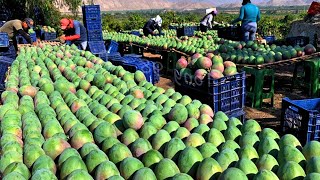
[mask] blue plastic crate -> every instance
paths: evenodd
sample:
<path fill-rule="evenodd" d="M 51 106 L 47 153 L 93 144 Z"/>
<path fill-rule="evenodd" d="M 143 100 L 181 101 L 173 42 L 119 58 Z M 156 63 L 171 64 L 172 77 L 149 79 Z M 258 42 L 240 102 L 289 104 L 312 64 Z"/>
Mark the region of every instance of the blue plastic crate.
<path fill-rule="evenodd" d="M 57 36 L 56 32 L 44 32 L 43 35 L 43 40 L 52 40 L 57 38 Z"/>
<path fill-rule="evenodd" d="M 237 118 L 242 121 L 243 124 L 245 121 L 245 111 L 243 110 L 237 110 L 239 111 L 234 111 L 228 114 L 229 113 L 225 114 L 230 118 L 235 117 L 233 118 Z"/>
<path fill-rule="evenodd" d="M 107 57 L 107 53 L 105 52 L 101 52 L 103 53 L 94 53 L 94 55 L 100 58 L 106 62 L 107 61 L 108 61 Z"/>
<path fill-rule="evenodd" d="M 88 48 L 90 52 L 95 53 L 105 53 L 107 52 L 106 49 L 104 42 L 105 41 L 88 41 Z"/>
<path fill-rule="evenodd" d="M 14 45 L 11 43 L 10 42 L 8 47 L 0 47 L 0 56 L 3 56 L 14 59 L 16 58 L 16 53 L 17 55 Z"/>
<path fill-rule="evenodd" d="M 263 38 L 265 39 L 267 43 L 273 43 L 276 39 L 276 37 L 274 36 L 264 36 Z"/>
<path fill-rule="evenodd" d="M 8 71 L 8 67 L 11 65 L 14 60 L 14 59 L 3 56 L 0 56 L 0 84 L 3 85 L 6 77 L 6 72 Z"/>
<path fill-rule="evenodd" d="M 101 30 L 87 30 L 87 35 L 88 41 L 103 41 L 103 35 Z"/>
<path fill-rule="evenodd" d="M 9 37 L 7 33 L 0 33 L 0 47 L 8 47 L 9 45 Z"/>
<path fill-rule="evenodd" d="M 22 36 L 21 35 L 17 35 L 16 38 L 18 44 L 28 44 L 27 40 Z M 36 42 L 37 40 L 37 38 L 36 33 L 33 33 L 29 34 L 31 38 L 32 42 Z"/>
<path fill-rule="evenodd" d="M 236 74 L 232 76 L 228 76 L 215 80 L 214 80 L 210 78 L 208 84 L 208 90 L 209 94 L 211 94 L 213 98 L 212 100 L 214 105 L 214 107 L 218 107 L 217 111 L 229 112 L 243 109 L 245 105 L 245 82 L 246 76 L 244 70 L 243 72 Z"/>
<path fill-rule="evenodd" d="M 141 35 L 140 31 L 131 31 L 130 35 L 131 34 L 136 36 L 140 36 Z"/>
<path fill-rule="evenodd" d="M 297 100 L 291 100 L 287 97 L 282 99 L 282 103 L 281 124 L 281 128 L 283 132 L 292 134 L 296 135 L 300 142 L 304 143 L 308 142 L 312 140 L 319 140 L 320 118 L 320 98 L 311 99 Z"/>
<path fill-rule="evenodd" d="M 125 62 L 123 65 L 125 69 L 131 72 L 134 72 L 138 70 L 142 71 L 145 75 L 148 81 L 154 84 L 158 82 L 160 79 L 160 74 L 159 64 L 137 57 L 132 56 L 128 55 L 130 56 L 124 56 Z"/>
<path fill-rule="evenodd" d="M 102 28 L 101 21 L 86 21 L 85 25 L 86 29 L 90 31 L 94 30 L 98 30 L 102 31 Z"/>
<path fill-rule="evenodd" d="M 99 12 L 100 14 L 100 5 L 86 5 L 82 6 L 82 11 L 87 13 L 88 12 Z"/>
<path fill-rule="evenodd" d="M 179 72 L 175 69 L 174 76 L 174 82 L 176 90 L 184 94 L 188 95 L 194 99 L 198 99 L 203 102 L 211 106 L 214 112 L 221 111 L 226 113 L 230 113 L 238 111 L 243 109 L 245 105 L 245 72 L 241 72 L 232 76 L 228 76 L 215 80 L 210 78 L 206 78 L 202 81 L 196 80 L 192 77 L 185 76 L 187 77 L 182 77 Z"/>
<path fill-rule="evenodd" d="M 117 42 L 112 40 L 108 43 L 107 48 L 107 53 L 113 53 L 118 52 L 118 46 L 119 46 Z"/>
<path fill-rule="evenodd" d="M 88 20 L 97 19 L 101 21 L 101 17 L 100 13 L 101 15 L 100 6 L 98 5 L 85 5 L 87 6 L 82 6 L 82 10 L 83 18 L 84 21 Z"/>
<path fill-rule="evenodd" d="M 110 61 L 112 64 L 117 65 L 122 65 L 125 61 L 126 60 L 122 57 L 121 57 L 120 53 L 116 52 L 118 53 L 107 53 L 107 61 Z"/>
<path fill-rule="evenodd" d="M 137 71 L 138 70 L 139 70 L 143 72 L 145 76 L 147 81 L 151 83 L 154 83 L 153 79 L 152 66 L 151 68 L 148 64 L 144 64 L 141 62 L 138 62 L 134 63 L 126 63 L 122 64 L 123 68 L 128 71 L 133 73 Z"/>

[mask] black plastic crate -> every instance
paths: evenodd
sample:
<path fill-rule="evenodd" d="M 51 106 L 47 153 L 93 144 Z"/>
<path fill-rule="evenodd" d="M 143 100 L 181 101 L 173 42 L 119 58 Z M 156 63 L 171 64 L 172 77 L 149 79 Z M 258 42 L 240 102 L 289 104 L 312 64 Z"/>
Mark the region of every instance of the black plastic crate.
<path fill-rule="evenodd" d="M 11 65 L 14 60 L 14 59 L 3 56 L 0 56 L 0 84 L 3 85 L 5 80 L 7 71 L 8 71 L 8 67 Z"/>
<path fill-rule="evenodd" d="M 9 37 L 7 33 L 0 33 L 0 47 L 8 47 L 9 45 Z"/>
<path fill-rule="evenodd" d="M 103 41 L 103 35 L 101 30 L 89 30 L 88 29 L 87 34 L 88 41 Z"/>
<path fill-rule="evenodd" d="M 320 127 L 320 98 L 311 99 L 297 100 L 291 100 L 287 97 L 282 99 L 282 103 L 281 124 L 281 128 L 282 132 L 287 133 L 294 134 L 301 141 L 299 142 L 305 143 L 314 140 L 320 141 Z"/>
<path fill-rule="evenodd" d="M 169 25 L 169 29 L 172 30 L 176 30 L 177 28 L 177 26 Z"/>
<path fill-rule="evenodd" d="M 198 81 L 193 79 L 189 77 L 182 77 L 176 69 L 174 75 L 174 82 L 176 90 L 184 94 L 186 94 L 195 99 L 198 99 L 208 104 L 213 108 L 214 112 L 221 111 L 227 113 L 231 113 L 235 111 L 242 110 L 245 105 L 245 79 L 246 77 L 245 72 L 241 72 L 232 76 L 228 76 L 215 80 L 209 78 L 202 81 Z"/>
<path fill-rule="evenodd" d="M 106 49 L 104 42 L 105 41 L 88 41 L 88 48 L 90 52 L 95 53 L 105 53 L 107 52 Z"/>
<path fill-rule="evenodd" d="M 241 27 L 239 26 L 234 26 L 236 27 L 231 27 L 219 28 L 218 31 L 218 36 L 219 38 L 223 38 L 225 39 L 237 41 L 241 40 L 242 36 L 243 36 L 242 34 Z"/>
<path fill-rule="evenodd" d="M 194 30 L 195 32 L 194 26 L 184 26 L 186 27 L 177 28 L 177 37 L 186 36 L 194 36 Z"/>
<path fill-rule="evenodd" d="M 295 45 L 303 46 L 307 46 L 305 45 L 309 44 L 309 37 L 303 36 L 297 36 L 295 37 L 287 37 L 286 40 L 287 45 L 297 46 Z"/>

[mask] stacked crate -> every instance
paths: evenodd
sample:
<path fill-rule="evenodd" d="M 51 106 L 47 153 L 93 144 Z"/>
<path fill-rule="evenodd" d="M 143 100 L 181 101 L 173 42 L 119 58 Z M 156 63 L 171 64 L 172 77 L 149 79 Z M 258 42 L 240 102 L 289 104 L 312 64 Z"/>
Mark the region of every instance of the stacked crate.
<path fill-rule="evenodd" d="M 107 55 L 107 53 L 103 39 L 101 21 L 100 6 L 98 5 L 84 5 L 86 6 L 82 6 L 83 18 L 84 25 L 86 28 L 87 32 L 88 46 L 88 50 L 89 50 L 94 54 L 102 59 L 106 61 Z"/>

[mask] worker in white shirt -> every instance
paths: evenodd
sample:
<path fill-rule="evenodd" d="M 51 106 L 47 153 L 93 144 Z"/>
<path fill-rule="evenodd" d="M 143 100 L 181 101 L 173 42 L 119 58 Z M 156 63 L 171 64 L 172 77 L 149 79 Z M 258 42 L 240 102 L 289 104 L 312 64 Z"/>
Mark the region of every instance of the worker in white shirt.
<path fill-rule="evenodd" d="M 216 9 L 207 14 L 203 17 L 200 23 L 200 31 L 203 32 L 207 32 L 208 28 L 212 29 L 210 28 L 212 28 L 212 24 L 220 24 L 216 22 L 215 23 L 214 18 L 217 14 L 218 13 Z"/>

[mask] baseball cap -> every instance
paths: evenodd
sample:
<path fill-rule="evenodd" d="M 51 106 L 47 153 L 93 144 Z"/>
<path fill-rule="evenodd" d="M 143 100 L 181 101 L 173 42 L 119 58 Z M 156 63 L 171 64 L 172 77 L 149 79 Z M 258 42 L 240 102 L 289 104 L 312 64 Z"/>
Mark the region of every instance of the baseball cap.
<path fill-rule="evenodd" d="M 28 26 L 29 28 L 33 28 L 34 21 L 30 18 L 25 18 L 24 20 Z"/>
<path fill-rule="evenodd" d="M 70 23 L 69 19 L 65 18 L 64 18 L 60 20 L 60 26 L 62 30 L 65 30 L 69 24 Z"/>

